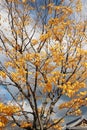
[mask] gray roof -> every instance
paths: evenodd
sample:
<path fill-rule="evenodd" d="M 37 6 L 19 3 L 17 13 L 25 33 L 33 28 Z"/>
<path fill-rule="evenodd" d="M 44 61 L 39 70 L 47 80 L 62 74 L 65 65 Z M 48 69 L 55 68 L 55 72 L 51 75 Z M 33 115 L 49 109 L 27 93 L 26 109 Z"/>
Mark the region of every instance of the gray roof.
<path fill-rule="evenodd" d="M 67 127 L 64 129 L 69 130 L 87 130 L 87 126 L 79 126 L 78 124 L 82 122 L 84 120 L 86 120 L 87 122 L 87 118 L 83 116 L 81 116 L 76 119 L 67 123 L 65 127 Z M 78 126 L 77 127 L 77 125 L 78 125 Z"/>
<path fill-rule="evenodd" d="M 87 127 L 83 127 L 79 126 L 79 127 L 68 128 L 68 130 L 87 130 Z M 67 130 L 67 129 L 66 128 L 66 130 Z"/>

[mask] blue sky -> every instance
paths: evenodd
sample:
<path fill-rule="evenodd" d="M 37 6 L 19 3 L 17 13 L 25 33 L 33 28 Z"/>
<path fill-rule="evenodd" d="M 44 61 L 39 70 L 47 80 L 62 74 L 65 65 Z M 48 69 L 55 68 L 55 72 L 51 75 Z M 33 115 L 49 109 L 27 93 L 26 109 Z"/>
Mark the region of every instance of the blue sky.
<path fill-rule="evenodd" d="M 6 86 L 2 85 L 0 85 L 0 102 L 4 102 L 5 103 L 9 101 L 10 99 L 11 101 L 11 96 L 6 89 Z"/>

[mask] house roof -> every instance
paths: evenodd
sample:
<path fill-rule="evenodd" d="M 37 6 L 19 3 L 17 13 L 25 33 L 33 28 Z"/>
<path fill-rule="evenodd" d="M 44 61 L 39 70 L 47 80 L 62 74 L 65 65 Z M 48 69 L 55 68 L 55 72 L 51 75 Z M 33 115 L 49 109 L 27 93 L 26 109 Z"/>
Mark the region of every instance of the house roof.
<path fill-rule="evenodd" d="M 86 130 L 87 130 L 87 127 L 87 126 L 83 126 L 79 125 L 84 121 L 87 122 L 87 118 L 83 117 L 85 116 L 81 116 L 76 119 L 72 121 L 67 123 L 66 126 L 66 128 L 74 128 L 72 130 L 75 128 L 76 130 L 76 126 L 77 127 L 84 128 L 82 127 L 86 128 Z M 87 123 L 86 122 L 86 124 L 87 124 Z"/>

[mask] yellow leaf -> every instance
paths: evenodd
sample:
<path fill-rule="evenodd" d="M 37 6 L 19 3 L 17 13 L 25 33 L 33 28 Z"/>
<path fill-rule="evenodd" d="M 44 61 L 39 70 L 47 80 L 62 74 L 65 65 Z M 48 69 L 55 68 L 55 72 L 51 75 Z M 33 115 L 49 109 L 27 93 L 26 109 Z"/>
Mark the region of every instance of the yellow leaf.
<path fill-rule="evenodd" d="M 48 92 L 50 92 L 52 90 L 52 86 L 50 82 L 49 81 L 46 85 L 44 90 Z"/>
<path fill-rule="evenodd" d="M 37 0 L 32 0 L 30 1 L 35 2 Z"/>
<path fill-rule="evenodd" d="M 32 124 L 31 123 L 23 122 L 22 121 L 21 128 L 32 127 Z"/>
<path fill-rule="evenodd" d="M 10 125 L 13 127 L 17 126 L 16 125 L 16 123 L 14 123 Z"/>
<path fill-rule="evenodd" d="M 23 3 L 26 3 L 28 1 L 26 0 L 22 0 Z"/>
<path fill-rule="evenodd" d="M 30 42 L 34 45 L 36 45 L 38 42 L 38 40 L 34 39 Z"/>
<path fill-rule="evenodd" d="M 0 127 L 4 127 L 6 125 L 4 123 L 0 121 Z"/>

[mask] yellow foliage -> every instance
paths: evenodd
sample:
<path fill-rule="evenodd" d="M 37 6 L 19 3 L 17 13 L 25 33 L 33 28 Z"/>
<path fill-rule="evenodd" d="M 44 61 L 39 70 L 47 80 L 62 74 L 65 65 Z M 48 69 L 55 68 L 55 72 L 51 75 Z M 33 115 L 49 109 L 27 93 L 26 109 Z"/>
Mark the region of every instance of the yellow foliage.
<path fill-rule="evenodd" d="M 46 90 L 49 92 L 51 92 L 52 88 L 52 85 L 49 81 L 46 85 Z"/>
<path fill-rule="evenodd" d="M 57 124 L 57 125 L 54 126 L 54 129 L 57 130 L 62 130 L 62 127 L 61 126 Z"/>
<path fill-rule="evenodd" d="M 75 83 L 71 84 L 71 82 L 67 82 L 67 84 L 65 84 L 62 86 L 59 87 L 63 89 L 63 93 L 68 96 L 71 97 L 75 96 L 73 95 L 77 93 L 75 92 L 77 92 L 81 89 L 79 88 L 85 88 L 85 83 L 84 82 L 80 83 L 76 81 Z M 82 91 L 81 93 L 83 93 Z M 85 95 L 85 92 L 84 93 Z"/>
<path fill-rule="evenodd" d="M 5 127 L 5 124 L 1 122 L 0 123 L 0 127 Z"/>
<path fill-rule="evenodd" d="M 82 8 L 82 4 L 81 0 L 77 0 L 76 5 L 76 10 L 77 12 L 81 12 Z"/>
<path fill-rule="evenodd" d="M 36 45 L 38 42 L 38 40 L 34 39 L 30 42 L 34 45 Z"/>
<path fill-rule="evenodd" d="M 30 1 L 35 2 L 37 0 L 32 0 Z"/>
<path fill-rule="evenodd" d="M 0 71 L 0 76 L 5 79 L 6 79 L 6 73 L 4 71 Z"/>
<path fill-rule="evenodd" d="M 86 38 L 87 39 L 84 27 L 86 25 L 82 22 L 76 22 L 70 19 L 70 15 L 72 15 L 74 10 L 73 9 L 69 7 L 62 4 L 58 6 L 53 3 L 48 2 L 44 1 L 50 4 L 41 7 L 41 13 L 38 9 L 36 13 L 38 15 L 37 19 L 33 20 L 31 16 L 31 9 L 35 9 L 28 3 L 28 0 L 8 0 L 7 4 L 8 6 L 9 18 L 9 22 L 12 36 L 6 36 L 3 31 L 1 31 L 2 39 L 1 44 L 3 47 L 3 51 L 1 46 L 0 48 L 0 52 L 6 51 L 4 53 L 6 56 L 7 60 L 3 66 L 5 66 L 3 70 L 7 69 L 6 72 L 0 70 L 0 79 L 4 83 L 3 79 L 8 77 L 11 82 L 18 88 L 19 92 L 21 92 L 21 96 L 18 95 L 18 100 L 22 102 L 22 98 L 30 103 L 33 113 L 36 117 L 41 118 L 41 123 L 45 122 L 42 117 L 47 115 L 46 120 L 48 120 L 48 127 L 52 124 L 49 121 L 51 114 L 50 110 L 47 110 L 46 107 L 51 108 L 51 103 L 53 103 L 54 107 L 56 103 L 59 99 L 61 95 L 65 95 L 69 97 L 70 101 L 62 103 L 59 107 L 59 109 L 68 108 L 70 113 L 78 115 L 81 114 L 80 107 L 87 104 L 87 97 L 86 99 L 87 91 L 81 91 L 81 89 L 87 87 L 85 82 L 87 78 L 87 51 L 85 51 L 85 42 L 87 42 Z M 0 115 L 0 127 L 5 126 L 8 121 L 7 117 L 11 117 L 15 113 L 19 112 L 20 110 L 18 107 L 10 105 L 5 105 L 0 102 L 0 113 L 3 115 Z M 45 108 L 42 102 L 43 110 L 38 108 L 38 96 L 36 93 L 39 89 L 41 100 L 43 100 L 43 94 L 45 97 L 47 103 Z M 77 0 L 76 4 L 74 8 L 76 8 L 77 12 L 81 11 L 82 5 L 81 1 Z M 22 128 L 33 127 L 31 123 L 26 122 L 22 122 L 21 125 Z M 62 129 L 59 123 L 53 127 L 59 130 Z M 38 29 L 38 26 L 42 21 L 44 17 L 46 18 L 46 24 L 42 23 Z M 17 2 L 11 4 L 12 8 L 10 10 L 8 2 Z M 48 15 L 43 17 L 43 12 L 48 11 Z M 30 0 L 29 2 L 35 2 L 35 0 Z M 21 5 L 17 5 L 18 1 Z M 19 9 L 23 6 L 23 10 Z M 48 97 L 50 101 L 50 105 L 49 105 Z M 52 16 L 55 12 L 55 17 Z M 55 120 L 54 123 L 55 123 L 59 120 Z M 25 113 L 26 116 L 28 112 L 24 112 Z M 16 126 L 13 123 L 12 126 Z M 42 19 L 39 21 L 40 17 Z M 61 1 L 63 4 L 63 0 Z M 39 35 L 38 37 L 37 32 Z M 50 116 L 49 114 L 50 111 Z M 20 117 L 20 112 L 19 115 Z"/>
<path fill-rule="evenodd" d="M 14 127 L 16 126 L 16 123 L 12 123 L 11 126 Z"/>
<path fill-rule="evenodd" d="M 81 97 L 82 96 L 86 96 L 87 95 L 87 91 L 83 91 L 85 92 L 80 92 Z"/>
<path fill-rule="evenodd" d="M 43 92 L 51 92 L 52 90 L 52 84 L 49 82 L 47 82 L 44 86 Z"/>
<path fill-rule="evenodd" d="M 21 128 L 32 127 L 32 124 L 31 123 L 23 122 L 21 124 Z"/>
<path fill-rule="evenodd" d="M 9 105 L 5 105 L 2 103 L 0 103 L 0 112 L 9 116 L 10 116 L 14 113 L 20 110 L 19 107 L 15 106 L 10 105 L 12 106 Z"/>
<path fill-rule="evenodd" d="M 11 67 L 15 67 L 15 64 L 13 62 L 7 61 L 9 62 L 5 62 L 5 64 L 6 68 Z"/>
<path fill-rule="evenodd" d="M 13 2 L 18 4 L 19 2 L 19 0 L 8 0 L 8 2 Z"/>
<path fill-rule="evenodd" d="M 28 1 L 26 0 L 22 0 L 23 3 L 26 3 Z"/>
<path fill-rule="evenodd" d="M 84 65 L 87 69 L 87 62 L 85 62 Z"/>
<path fill-rule="evenodd" d="M 41 35 L 40 36 L 40 41 L 42 42 L 46 41 L 49 37 L 49 34 L 43 34 Z"/>
<path fill-rule="evenodd" d="M 75 113 L 77 116 L 81 114 L 81 110 L 79 109 L 75 111 Z"/>
<path fill-rule="evenodd" d="M 21 109 L 19 107 L 10 105 L 11 104 L 7 105 L 6 105 L 2 103 L 0 103 L 0 114 L 1 112 L 0 119 L 0 127 L 5 127 L 9 120 L 8 121 L 8 117 L 10 117 L 15 113 L 19 111 Z"/>

